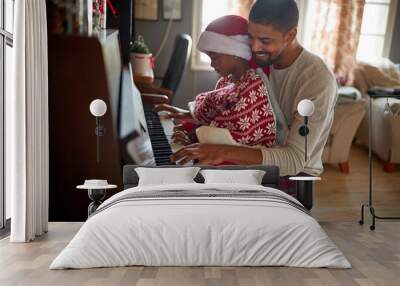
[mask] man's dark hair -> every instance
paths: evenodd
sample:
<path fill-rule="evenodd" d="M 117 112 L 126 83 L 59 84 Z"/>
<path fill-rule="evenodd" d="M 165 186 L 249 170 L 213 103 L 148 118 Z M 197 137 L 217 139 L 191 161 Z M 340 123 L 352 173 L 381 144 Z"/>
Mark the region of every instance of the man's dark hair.
<path fill-rule="evenodd" d="M 251 9 L 249 16 L 249 21 L 259 24 L 268 25 L 272 25 L 276 29 L 284 33 L 288 32 L 292 28 L 298 26 L 299 16 L 299 12 L 297 4 L 295 0 L 257 0 Z"/>

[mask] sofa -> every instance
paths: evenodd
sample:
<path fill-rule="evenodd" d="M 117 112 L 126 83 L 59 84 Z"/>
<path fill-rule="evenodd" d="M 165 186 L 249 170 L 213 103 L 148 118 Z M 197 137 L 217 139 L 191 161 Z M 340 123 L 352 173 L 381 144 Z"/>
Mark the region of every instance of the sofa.
<path fill-rule="evenodd" d="M 350 173 L 350 168 L 349 157 L 350 151 L 355 135 L 360 124 L 366 113 L 366 101 L 361 98 L 348 99 L 348 97 L 341 96 L 341 88 L 339 88 L 339 98 L 335 108 L 334 118 L 330 133 L 322 155 L 322 160 L 324 164 L 332 164 L 337 165 L 342 173 Z M 356 90 L 357 93 L 361 94 Z"/>

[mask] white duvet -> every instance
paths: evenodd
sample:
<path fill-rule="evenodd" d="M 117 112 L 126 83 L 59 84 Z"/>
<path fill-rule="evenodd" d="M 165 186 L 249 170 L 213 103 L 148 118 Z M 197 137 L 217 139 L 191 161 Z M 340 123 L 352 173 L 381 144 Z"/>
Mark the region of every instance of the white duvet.
<path fill-rule="evenodd" d="M 136 265 L 156 266 L 276 266 L 350 268 L 350 264 L 341 252 L 330 239 L 318 223 L 309 215 L 290 205 L 256 198 L 207 198 L 187 197 L 182 199 L 176 198 L 158 198 L 128 201 L 117 203 L 89 218 L 72 240 L 50 265 L 50 269 L 105 267 Z M 297 202 L 294 198 L 276 189 L 252 185 L 214 184 L 181 184 L 175 185 L 140 187 L 128 189 L 115 195 L 103 203 L 100 208 L 132 192 L 180 190 L 201 190 L 213 188 L 223 191 L 258 190 L 280 195 Z"/>

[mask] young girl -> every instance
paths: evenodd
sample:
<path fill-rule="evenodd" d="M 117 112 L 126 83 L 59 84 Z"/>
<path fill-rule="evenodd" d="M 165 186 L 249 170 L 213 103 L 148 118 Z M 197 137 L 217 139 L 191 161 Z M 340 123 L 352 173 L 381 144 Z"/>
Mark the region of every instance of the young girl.
<path fill-rule="evenodd" d="M 211 60 L 211 65 L 221 77 L 218 81 L 214 90 L 198 94 L 194 101 L 189 103 L 189 111 L 166 105 L 157 106 L 154 111 L 171 111 L 171 117 L 178 118 L 190 118 L 198 124 L 213 128 L 197 128 L 197 133 L 200 143 L 227 144 L 240 144 L 250 146 L 259 146 L 270 147 L 276 144 L 276 122 L 275 115 L 269 100 L 267 89 L 261 77 L 250 66 L 251 52 L 248 42 L 247 29 L 248 23 L 245 18 L 234 15 L 229 15 L 217 19 L 210 23 L 200 37 L 197 46 L 198 50 L 207 54 Z M 180 130 L 175 134 L 175 140 L 184 143 L 190 144 L 184 131 Z"/>

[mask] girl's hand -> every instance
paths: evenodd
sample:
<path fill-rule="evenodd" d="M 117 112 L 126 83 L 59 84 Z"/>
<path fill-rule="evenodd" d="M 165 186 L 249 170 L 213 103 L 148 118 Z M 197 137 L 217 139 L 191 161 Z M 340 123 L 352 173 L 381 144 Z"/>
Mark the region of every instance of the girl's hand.
<path fill-rule="evenodd" d="M 174 143 L 176 143 L 180 144 L 184 146 L 189 145 L 192 143 L 188 134 L 184 131 L 174 131 L 174 132 L 171 138 Z"/>
<path fill-rule="evenodd" d="M 182 124 L 178 124 L 174 126 L 173 131 L 173 132 L 180 131 L 185 131 L 185 129 L 183 125 Z"/>
<path fill-rule="evenodd" d="M 192 115 L 191 114 L 188 110 L 183 109 L 167 104 L 157 104 L 153 110 L 155 112 L 165 111 L 169 113 L 169 114 L 165 116 L 166 118 L 171 119 L 177 119 L 181 120 L 188 119 L 193 119 Z"/>

